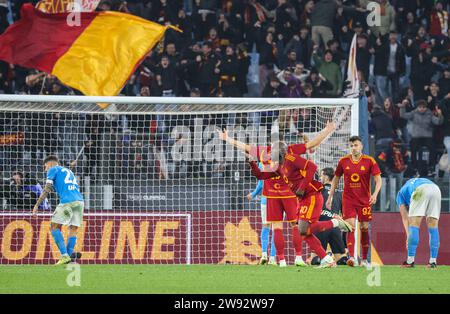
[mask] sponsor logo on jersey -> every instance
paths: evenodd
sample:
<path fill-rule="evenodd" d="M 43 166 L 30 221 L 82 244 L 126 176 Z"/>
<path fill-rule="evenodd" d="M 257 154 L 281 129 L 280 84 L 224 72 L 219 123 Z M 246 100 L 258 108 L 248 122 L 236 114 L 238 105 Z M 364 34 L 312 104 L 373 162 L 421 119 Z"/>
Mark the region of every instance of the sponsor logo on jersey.
<path fill-rule="evenodd" d="M 359 182 L 360 180 L 360 178 L 358 174 L 357 173 L 353 173 L 350 178 L 351 180 L 351 181 L 355 182 Z"/>

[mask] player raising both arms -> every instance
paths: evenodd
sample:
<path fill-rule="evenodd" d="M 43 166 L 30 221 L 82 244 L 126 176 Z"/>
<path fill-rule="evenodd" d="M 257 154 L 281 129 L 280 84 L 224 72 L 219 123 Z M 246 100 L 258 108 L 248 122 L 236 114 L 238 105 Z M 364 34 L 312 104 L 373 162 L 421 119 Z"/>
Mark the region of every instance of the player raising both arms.
<path fill-rule="evenodd" d="M 313 150 L 317 147 L 330 135 L 335 131 L 336 127 L 335 122 L 329 121 L 326 125 L 324 129 L 315 137 L 311 140 L 301 144 L 292 144 L 288 146 L 288 152 L 294 154 L 302 155 L 309 151 Z M 259 158 L 263 155 L 265 155 L 264 158 L 269 159 L 271 146 L 255 146 L 244 143 L 233 138 L 228 136 L 228 131 L 226 130 L 222 131 L 218 130 L 219 138 L 224 141 L 233 146 L 245 152 L 255 156 Z"/>
<path fill-rule="evenodd" d="M 349 140 L 350 144 L 351 154 L 347 155 L 340 159 L 335 171 L 335 176 L 332 181 L 328 199 L 326 203 L 326 208 L 331 209 L 332 199 L 342 174 L 344 177 L 344 186 L 342 198 L 342 204 L 343 218 L 355 228 L 356 217 L 360 223 L 362 255 L 362 265 L 367 265 L 367 256 L 370 245 L 369 232 L 369 223 L 372 219 L 372 215 L 371 206 L 376 203 L 378 194 L 381 188 L 382 181 L 380 176 L 381 172 L 378 165 L 375 160 L 371 157 L 362 153 L 363 147 L 361 138 L 357 136 L 352 136 Z M 346 264 L 350 266 L 355 266 L 354 251 L 355 239 L 354 232 L 349 232 L 347 238 L 347 245 L 350 256 Z M 375 189 L 373 194 L 371 194 L 371 175 L 375 180 Z"/>
<path fill-rule="evenodd" d="M 265 181 L 262 195 L 267 198 L 267 223 L 272 223 L 273 231 L 273 236 L 277 253 L 278 260 L 281 267 L 286 266 L 284 255 L 283 214 L 286 214 L 287 220 L 291 222 L 293 243 L 296 253 L 295 265 L 300 266 L 307 266 L 303 260 L 302 255 L 302 241 L 298 231 L 297 221 L 298 211 L 298 206 L 296 196 L 290 189 L 281 177 L 276 176 Z M 227 130 L 223 131 L 218 131 L 220 139 L 241 150 L 252 155 L 253 157 L 260 158 L 260 162 L 264 165 L 270 164 L 270 156 L 271 146 L 253 146 L 236 140 L 228 136 Z M 329 122 L 322 132 L 312 140 L 305 144 L 296 144 L 288 146 L 290 153 L 303 154 L 319 145 L 322 141 L 334 131 L 336 127 L 334 122 Z"/>
<path fill-rule="evenodd" d="M 260 179 L 269 179 L 275 177 L 282 177 L 292 191 L 299 198 L 299 205 L 298 228 L 300 233 L 313 251 L 318 255 L 321 260 L 321 267 L 331 267 L 335 266 L 335 262 L 331 256 L 327 255 L 320 242 L 314 234 L 315 233 L 338 227 L 347 232 L 352 230 L 350 225 L 348 224 L 337 215 L 329 221 L 318 221 L 322 212 L 323 200 L 321 192 L 323 185 L 314 179 L 314 175 L 318 167 L 312 162 L 305 159 L 298 154 L 288 154 L 288 146 L 282 142 L 275 142 L 272 146 L 271 150 L 272 160 L 279 160 L 273 162 L 270 166 L 265 168 L 263 173 L 259 168 L 254 160 L 250 162 L 253 175 Z"/>
<path fill-rule="evenodd" d="M 56 244 L 61 254 L 61 258 L 55 265 L 61 265 L 69 263 L 76 244 L 78 228 L 81 226 L 84 207 L 84 202 L 78 186 L 76 178 L 72 171 L 59 165 L 58 157 L 52 155 L 45 158 L 44 163 L 45 170 L 47 173 L 47 180 L 44 190 L 33 209 L 33 215 L 36 215 L 40 204 L 51 191 L 53 186 L 60 199 L 60 203 L 53 214 L 51 221 L 51 233 Z M 61 229 L 62 225 L 69 225 L 69 233 L 67 247 L 65 244 Z"/>

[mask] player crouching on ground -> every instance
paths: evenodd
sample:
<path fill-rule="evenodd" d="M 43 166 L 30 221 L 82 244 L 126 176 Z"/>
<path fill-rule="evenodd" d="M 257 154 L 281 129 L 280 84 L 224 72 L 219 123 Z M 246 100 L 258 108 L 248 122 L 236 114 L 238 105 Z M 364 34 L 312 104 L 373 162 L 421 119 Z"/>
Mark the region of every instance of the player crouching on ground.
<path fill-rule="evenodd" d="M 399 207 L 403 223 L 407 237 L 407 245 L 408 255 L 407 259 L 402 266 L 408 268 L 414 267 L 414 262 L 419 240 L 419 233 L 420 227 L 423 217 L 426 217 L 429 234 L 430 256 L 428 268 L 437 268 L 436 261 L 440 243 L 438 225 L 441 209 L 441 193 L 440 189 L 435 183 L 428 179 L 424 178 L 414 178 L 407 181 L 400 190 L 397 195 L 397 204 Z"/>
<path fill-rule="evenodd" d="M 362 141 L 359 136 L 352 136 L 349 140 L 351 153 L 340 159 L 336 168 L 334 177 L 332 181 L 328 199 L 326 203 L 326 208 L 331 209 L 332 200 L 342 174 L 344 177 L 344 187 L 342 201 L 343 218 L 355 229 L 356 217 L 360 223 L 362 256 L 361 266 L 368 265 L 367 258 L 370 245 L 369 230 L 369 224 L 372 219 L 372 210 L 371 206 L 375 204 L 382 184 L 381 176 L 381 172 L 378 165 L 375 160 L 371 157 L 362 153 L 363 149 Z M 347 233 L 347 244 L 349 255 L 347 265 L 353 266 L 357 263 L 354 256 L 355 240 L 354 231 Z M 371 176 L 373 176 L 376 184 L 373 194 L 371 194 L 371 185 L 370 187 Z"/>
<path fill-rule="evenodd" d="M 44 159 L 44 167 L 47 174 L 47 181 L 44 190 L 33 209 L 32 214 L 36 215 L 39 207 L 42 202 L 51 191 L 53 186 L 60 199 L 60 203 L 56 208 L 51 220 L 51 233 L 56 244 L 61 254 L 61 258 L 55 265 L 62 265 L 71 262 L 71 256 L 76 244 L 78 228 L 81 226 L 84 207 L 84 200 L 79 190 L 76 178 L 72 171 L 59 165 L 58 157 L 51 155 Z M 61 229 L 62 225 L 69 225 L 69 233 L 67 247 L 65 244 Z"/>
<path fill-rule="evenodd" d="M 265 168 L 263 173 L 259 168 L 255 161 L 250 161 L 251 170 L 253 175 L 259 179 L 266 180 L 275 177 L 282 177 L 292 191 L 298 197 L 298 229 L 302 240 L 304 239 L 309 246 L 321 259 L 321 263 L 320 268 L 336 266 L 334 260 L 331 256 L 327 255 L 314 233 L 324 231 L 338 226 L 345 231 L 352 231 L 351 226 L 337 216 L 329 221 L 318 221 L 322 211 L 323 201 L 321 191 L 323 187 L 321 183 L 313 179 L 317 166 L 312 162 L 305 159 L 299 155 L 288 153 L 288 146 L 283 142 L 274 142 L 271 148 L 271 158 L 272 162 L 270 166 Z"/>
<path fill-rule="evenodd" d="M 347 259 L 346 252 L 346 248 L 341 230 L 337 227 L 315 234 L 320 241 L 324 250 L 327 250 L 329 244 L 336 261 L 337 261 L 337 265 L 346 265 Z M 336 191 L 332 200 L 331 210 L 328 210 L 324 203 L 319 221 L 327 221 L 332 219 L 336 215 L 340 215 L 342 211 L 342 195 L 340 191 Z M 334 176 L 334 168 L 323 168 L 320 175 L 320 180 L 324 186 L 322 193 L 323 199 L 328 199 L 331 182 Z M 312 252 L 310 264 L 313 265 L 320 265 L 320 259 Z"/>

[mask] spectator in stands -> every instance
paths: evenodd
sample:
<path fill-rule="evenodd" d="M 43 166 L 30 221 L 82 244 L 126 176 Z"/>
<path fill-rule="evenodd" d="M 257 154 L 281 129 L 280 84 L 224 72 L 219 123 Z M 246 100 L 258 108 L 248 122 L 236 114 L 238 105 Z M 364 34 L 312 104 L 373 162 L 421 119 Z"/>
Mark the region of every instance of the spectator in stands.
<path fill-rule="evenodd" d="M 166 46 L 165 47 L 165 55 L 169 60 L 169 64 L 171 64 L 175 66 L 178 66 L 181 56 L 179 52 L 177 51 L 176 44 L 173 42 L 168 42 Z"/>
<path fill-rule="evenodd" d="M 281 71 L 276 75 L 283 86 L 287 86 L 288 82 L 293 76 L 293 72 L 291 67 L 288 67 Z"/>
<path fill-rule="evenodd" d="M 425 99 L 427 98 L 425 86 L 429 85 L 431 80 L 434 75 L 438 70 L 437 63 L 437 58 L 431 55 L 431 47 L 428 43 L 424 42 L 420 44 L 420 48 L 418 51 L 415 47 L 415 44 L 410 41 L 409 54 L 412 58 L 410 78 L 414 93 L 416 98 L 421 99 Z"/>
<path fill-rule="evenodd" d="M 396 31 L 396 26 L 395 22 L 396 20 L 395 15 L 396 15 L 394 7 L 390 4 L 388 0 L 377 0 L 380 6 L 380 24 L 377 26 L 375 22 L 370 28 L 371 32 L 375 38 L 383 37 L 391 31 Z M 370 4 L 371 0 L 360 0 L 360 3 L 364 9 Z"/>
<path fill-rule="evenodd" d="M 294 68 L 296 63 L 297 63 L 297 54 L 294 49 L 290 51 L 288 51 L 286 60 L 283 65 L 280 60 L 280 66 L 284 68 L 287 67 Z"/>
<path fill-rule="evenodd" d="M 431 11 L 429 17 L 429 34 L 434 37 L 438 39 L 447 36 L 447 32 L 449 28 L 449 16 L 448 11 L 444 10 L 443 1 L 437 1 L 434 7 Z"/>
<path fill-rule="evenodd" d="M 400 91 L 399 84 L 400 76 L 404 75 L 406 67 L 404 50 L 401 45 L 397 40 L 397 34 L 394 30 L 389 33 L 389 40 L 383 40 L 381 37 L 377 38 L 375 46 L 375 56 L 374 73 L 376 78 L 376 82 L 378 101 L 380 103 L 388 97 L 392 97 L 396 102 Z"/>
<path fill-rule="evenodd" d="M 447 68 L 443 70 L 443 74 L 441 78 L 439 79 L 438 84 L 441 92 L 444 99 L 450 99 L 450 68 Z"/>
<path fill-rule="evenodd" d="M 383 109 L 384 113 L 388 114 L 392 119 L 393 123 L 394 132 L 397 136 L 401 135 L 402 130 L 402 122 L 400 118 L 399 107 L 395 106 L 392 100 L 393 99 L 389 97 L 384 100 L 383 106 L 382 110 Z"/>
<path fill-rule="evenodd" d="M 331 85 L 332 89 L 326 93 L 330 97 L 338 97 L 341 95 L 343 82 L 341 70 L 339 66 L 333 62 L 333 55 L 330 50 L 326 50 L 323 58 L 318 57 L 318 46 L 314 46 L 313 59 L 316 66 L 319 72 Z"/>
<path fill-rule="evenodd" d="M 304 98 L 313 98 L 313 88 L 311 84 L 307 83 L 305 83 L 303 88 Z"/>
<path fill-rule="evenodd" d="M 300 24 L 302 28 L 309 29 L 311 26 L 311 16 L 314 8 L 315 2 L 312 0 L 306 0 L 308 1 L 304 1 L 303 9 L 297 12 L 298 14 L 299 12 L 299 24 Z"/>
<path fill-rule="evenodd" d="M 244 44 L 240 43 L 237 47 L 237 57 L 239 65 L 238 68 L 238 72 L 237 83 L 239 90 L 239 94 L 242 95 L 246 94 L 248 91 L 247 81 L 247 77 L 249 70 L 251 60 L 250 56 L 249 56 Z"/>
<path fill-rule="evenodd" d="M 330 50 L 333 55 L 333 62 L 336 63 L 339 67 L 343 68 L 348 57 L 348 55 L 343 52 L 339 46 L 339 42 L 335 39 L 333 39 L 327 42 L 327 49 Z"/>
<path fill-rule="evenodd" d="M 448 156 L 449 156 L 448 165 L 450 165 L 450 99 L 447 99 L 441 102 L 440 108 L 442 112 L 443 116 L 443 127 L 444 145 L 446 149 Z"/>
<path fill-rule="evenodd" d="M 436 82 L 431 82 L 430 86 L 425 86 L 425 90 L 427 91 L 427 98 L 428 108 L 432 111 L 436 110 L 435 109 L 439 104 L 439 102 L 442 97 L 440 90 L 439 84 Z"/>
<path fill-rule="evenodd" d="M 202 54 L 196 56 L 194 67 L 195 79 L 197 87 L 199 88 L 203 97 L 211 96 L 213 92 L 217 85 L 217 78 L 216 67 L 219 61 L 216 55 L 213 51 L 213 46 L 211 42 L 205 42 L 202 47 Z"/>
<path fill-rule="evenodd" d="M 272 74 L 269 78 L 269 82 L 265 87 L 262 94 L 262 97 L 269 98 L 276 98 L 280 97 L 280 81 L 277 76 L 273 75 Z"/>
<path fill-rule="evenodd" d="M 297 24 L 298 20 L 295 8 L 293 7 L 291 3 L 286 0 L 278 0 L 278 5 L 275 11 L 275 26 L 279 34 L 283 34 L 283 38 L 290 38 L 293 36 L 294 30 Z"/>
<path fill-rule="evenodd" d="M 396 180 L 396 187 L 399 188 L 403 183 L 404 178 L 404 174 L 407 168 L 407 160 L 410 152 L 406 150 L 405 146 L 400 139 L 396 139 L 391 141 L 387 147 L 376 156 L 383 174 L 383 176 L 389 177 L 389 180 Z"/>
<path fill-rule="evenodd" d="M 316 68 L 313 68 L 310 73 L 310 76 L 306 79 L 305 84 L 309 84 L 312 86 L 313 90 L 312 94 L 314 98 L 323 98 L 327 97 L 328 93 L 333 87 L 328 81 L 322 74 L 318 72 Z"/>
<path fill-rule="evenodd" d="M 237 44 L 241 42 L 243 38 L 242 37 L 238 29 L 231 24 L 230 23 L 226 16 L 223 13 L 219 15 L 218 26 L 218 36 L 220 39 L 220 44 L 222 47 L 225 46 L 232 44 Z"/>
<path fill-rule="evenodd" d="M 224 97 L 238 97 L 242 96 L 239 89 L 238 85 L 237 78 L 239 74 L 239 61 L 235 54 L 234 47 L 230 45 L 226 47 L 226 53 L 222 58 L 218 67 L 219 81 L 219 95 L 222 95 Z"/>
<path fill-rule="evenodd" d="M 284 51 L 285 55 L 289 51 L 295 51 L 296 55 L 296 60 L 303 63 L 307 67 L 311 66 L 310 65 L 311 54 L 313 46 L 313 43 L 309 35 L 309 29 L 306 27 L 301 27 L 298 34 L 293 35 L 293 36 L 287 44 Z"/>
<path fill-rule="evenodd" d="M 160 96 L 169 97 L 173 97 L 178 93 L 177 78 L 178 78 L 176 66 L 170 62 L 170 59 L 168 55 L 163 55 L 160 64 L 156 67 L 155 71 L 156 77 L 156 83 L 155 88 L 152 94 Z"/>
<path fill-rule="evenodd" d="M 440 109 L 437 109 L 434 114 L 430 109 L 427 108 L 427 102 L 424 100 L 418 100 L 416 105 L 417 109 L 407 113 L 403 102 L 400 106 L 400 116 L 411 122 L 411 141 L 410 145 L 411 147 L 412 163 L 414 170 L 419 171 L 420 175 L 434 176 L 434 167 L 436 163 L 435 153 L 436 155 L 436 144 L 433 140 L 433 126 L 440 125 L 444 122 L 444 118 Z M 421 151 L 422 147 L 427 147 L 429 154 L 429 158 L 427 167 L 423 169 L 419 169 L 417 154 Z"/>
<path fill-rule="evenodd" d="M 292 75 L 295 78 L 303 84 L 304 84 L 305 80 L 309 77 L 310 73 L 310 71 L 306 69 L 305 68 L 304 64 L 301 62 L 297 62 L 294 68 Z"/>
<path fill-rule="evenodd" d="M 419 27 L 419 25 L 416 20 L 415 11 L 408 11 L 405 18 L 403 18 L 403 14 L 399 16 L 399 32 L 405 36 L 405 39 L 411 39 L 415 37 L 418 31 Z"/>
<path fill-rule="evenodd" d="M 334 38 L 333 31 L 334 24 L 334 20 L 336 16 L 338 5 L 335 0 L 321 0 L 316 2 L 312 10 L 311 15 L 311 24 L 312 40 L 314 43 L 314 45 L 326 47 L 326 45 L 330 40 Z"/>
<path fill-rule="evenodd" d="M 214 27 L 212 27 L 209 31 L 207 37 L 206 35 L 205 41 L 211 42 L 213 51 L 217 51 L 221 46 L 221 41 L 218 35 L 217 29 Z"/>
<path fill-rule="evenodd" d="M 394 126 L 394 122 L 392 116 L 387 113 L 379 106 L 375 105 L 374 109 L 371 115 L 371 123 L 373 127 L 376 141 L 376 151 L 380 151 L 385 150 L 392 141 L 395 135 Z"/>
<path fill-rule="evenodd" d="M 302 97 L 303 93 L 301 85 L 301 82 L 294 77 L 291 77 L 288 82 L 286 87 L 285 85 L 281 93 L 281 97 L 286 98 L 298 98 Z"/>
<path fill-rule="evenodd" d="M 276 66 L 278 52 L 277 54 L 276 44 L 274 41 L 274 34 L 268 31 L 265 36 L 263 41 L 259 45 L 259 70 L 260 90 L 262 90 L 266 84 L 268 76 L 274 73 L 274 66 Z"/>

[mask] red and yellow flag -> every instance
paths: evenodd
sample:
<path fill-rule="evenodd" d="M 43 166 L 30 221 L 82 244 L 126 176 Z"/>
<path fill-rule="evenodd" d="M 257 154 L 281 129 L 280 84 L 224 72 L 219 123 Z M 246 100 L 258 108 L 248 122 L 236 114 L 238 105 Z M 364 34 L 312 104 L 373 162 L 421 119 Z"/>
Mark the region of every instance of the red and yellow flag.
<path fill-rule="evenodd" d="M 44 13 L 36 9 L 30 4 L 23 4 L 21 14 L 21 19 L 6 30 L 0 37 L 0 59 L 10 63 L 40 70 L 55 75 L 61 82 L 90 96 L 113 96 L 117 95 L 136 68 L 149 52 L 162 38 L 168 27 L 157 24 L 129 14 L 108 11 L 104 12 L 98 12 L 80 13 L 79 26 L 72 26 L 68 21 L 70 13 L 50 14 Z"/>

